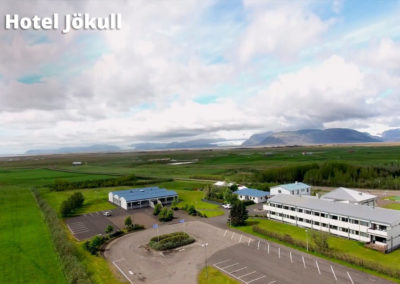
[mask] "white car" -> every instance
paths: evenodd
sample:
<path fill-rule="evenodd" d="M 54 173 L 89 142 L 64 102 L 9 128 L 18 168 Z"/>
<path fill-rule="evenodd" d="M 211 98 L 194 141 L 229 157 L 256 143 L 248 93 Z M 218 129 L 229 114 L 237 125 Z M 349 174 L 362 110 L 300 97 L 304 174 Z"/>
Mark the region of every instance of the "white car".
<path fill-rule="evenodd" d="M 107 211 L 103 212 L 103 215 L 109 217 L 107 216 L 111 216 L 112 215 L 110 211 Z"/>
<path fill-rule="evenodd" d="M 223 204 L 222 207 L 226 209 L 231 209 L 232 207 L 232 205 L 230 204 Z"/>

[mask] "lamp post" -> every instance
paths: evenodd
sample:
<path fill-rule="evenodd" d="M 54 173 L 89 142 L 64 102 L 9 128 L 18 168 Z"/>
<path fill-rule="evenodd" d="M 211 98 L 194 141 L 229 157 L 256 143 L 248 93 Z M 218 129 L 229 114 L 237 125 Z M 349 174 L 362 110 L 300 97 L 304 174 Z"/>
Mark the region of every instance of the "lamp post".
<path fill-rule="evenodd" d="M 203 243 L 201 246 L 205 248 L 205 260 L 206 276 L 207 281 L 208 279 L 208 275 L 207 260 L 207 249 L 208 243 Z"/>
<path fill-rule="evenodd" d="M 308 230 L 307 229 L 305 230 L 306 234 L 306 239 L 307 247 L 306 245 L 307 251 L 308 252 L 309 251 L 309 247 L 308 236 Z"/>

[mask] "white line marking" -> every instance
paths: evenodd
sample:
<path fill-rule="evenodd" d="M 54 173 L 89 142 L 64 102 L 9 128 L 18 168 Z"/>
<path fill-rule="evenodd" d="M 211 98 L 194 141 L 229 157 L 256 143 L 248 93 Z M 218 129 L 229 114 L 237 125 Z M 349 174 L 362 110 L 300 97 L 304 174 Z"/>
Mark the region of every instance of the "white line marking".
<path fill-rule="evenodd" d="M 236 264 L 229 265 L 225 267 L 221 268 L 223 269 L 226 269 L 233 266 L 240 264 L 238 263 L 234 263 Z"/>
<path fill-rule="evenodd" d="M 264 275 L 260 277 L 252 280 L 248 282 L 245 283 L 248 284 L 250 283 L 258 280 L 267 277 Z"/>
<path fill-rule="evenodd" d="M 226 259 L 226 260 L 216 263 L 213 265 L 215 266 L 224 262 L 230 261 L 230 259 Z"/>
<path fill-rule="evenodd" d="M 272 281 L 267 284 L 270 284 L 277 283 L 275 282 L 277 281 Z"/>
<path fill-rule="evenodd" d="M 254 271 L 249 273 L 248 273 L 244 275 L 242 275 L 239 277 L 237 278 L 240 279 L 249 275 L 256 273 L 256 271 Z"/>
<path fill-rule="evenodd" d="M 292 254 L 290 250 L 290 259 L 291 263 L 293 263 Z"/>
<path fill-rule="evenodd" d="M 226 229 L 223 237 L 225 237 L 227 232 L 227 231 Z"/>
<path fill-rule="evenodd" d="M 231 240 L 232 240 L 234 236 L 234 232 L 232 232 Z"/>
<path fill-rule="evenodd" d="M 257 249 L 259 250 L 260 243 L 260 239 L 258 242 L 258 246 Z"/>
<path fill-rule="evenodd" d="M 270 246 L 268 242 L 268 255 L 270 252 Z"/>
<path fill-rule="evenodd" d="M 248 246 L 250 246 L 250 243 L 251 239 L 249 238 L 248 242 Z"/>
<path fill-rule="evenodd" d="M 354 284 L 354 283 L 348 271 L 347 274 L 352 284 Z"/>
<path fill-rule="evenodd" d="M 306 265 L 305 261 L 304 256 L 302 256 L 302 260 L 304 265 L 305 270 L 306 269 Z"/>
<path fill-rule="evenodd" d="M 243 236 L 244 235 L 241 235 L 239 240 L 239 244 L 240 243 Z"/>
<path fill-rule="evenodd" d="M 131 275 L 135 274 L 130 270 L 128 271 L 130 275 Z"/>
<path fill-rule="evenodd" d="M 319 266 L 317 260 L 315 261 L 318 271 L 318 273 L 321 274 Z"/>
<path fill-rule="evenodd" d="M 331 270 L 336 281 L 337 281 L 337 278 L 333 269 L 332 265 L 330 266 L 331 268 Z"/>
<path fill-rule="evenodd" d="M 123 271 L 116 263 L 117 262 L 124 260 L 123 258 L 115 261 L 112 261 L 112 262 L 116 267 L 123 275 L 131 284 L 135 284 L 133 282 Z"/>
<path fill-rule="evenodd" d="M 242 270 L 247 268 L 248 267 L 245 267 L 238 269 L 234 271 L 230 272 L 231 274 Z"/>
<path fill-rule="evenodd" d="M 280 258 L 280 246 L 278 249 L 278 258 Z"/>

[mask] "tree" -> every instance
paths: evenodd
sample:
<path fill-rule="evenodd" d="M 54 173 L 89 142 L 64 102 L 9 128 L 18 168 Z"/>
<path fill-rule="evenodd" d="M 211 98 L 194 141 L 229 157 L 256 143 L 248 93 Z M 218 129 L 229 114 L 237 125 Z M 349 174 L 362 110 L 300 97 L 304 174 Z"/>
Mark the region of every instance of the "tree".
<path fill-rule="evenodd" d="M 178 203 L 178 202 L 175 198 L 171 205 L 171 209 L 176 210 L 178 210 L 178 205 L 177 207 Z"/>
<path fill-rule="evenodd" d="M 69 215 L 71 211 L 71 203 L 69 199 L 65 200 L 64 200 L 61 205 L 61 209 L 60 210 L 62 217 L 65 217 Z"/>
<path fill-rule="evenodd" d="M 229 189 L 233 192 L 238 190 L 238 185 L 236 184 L 232 184 L 234 185 L 231 185 Z"/>
<path fill-rule="evenodd" d="M 112 225 L 108 225 L 105 230 L 105 234 L 106 232 L 107 234 L 113 232 L 114 230 L 113 226 Z"/>
<path fill-rule="evenodd" d="M 132 220 L 131 216 L 130 216 L 126 217 L 126 218 L 124 223 L 126 228 L 129 229 L 131 226 L 132 228 Z"/>
<path fill-rule="evenodd" d="M 197 211 L 193 205 L 190 205 L 187 210 L 188 214 L 194 216 L 198 215 L 197 214 Z"/>
<path fill-rule="evenodd" d="M 316 246 L 319 251 L 327 251 L 331 248 L 329 248 L 328 239 L 329 237 L 327 233 L 318 231 L 312 231 L 311 237 L 314 242 Z"/>
<path fill-rule="evenodd" d="M 230 204 L 234 203 L 237 199 L 237 195 L 232 193 L 232 191 L 228 189 L 226 189 L 224 193 L 224 201 Z"/>
<path fill-rule="evenodd" d="M 159 215 L 160 212 L 162 208 L 162 205 L 158 203 L 157 203 L 154 208 L 153 215 L 157 215 L 155 216 Z"/>
<path fill-rule="evenodd" d="M 238 200 L 234 202 L 232 207 L 230 211 L 230 219 L 231 225 L 236 226 L 244 225 L 246 221 L 248 218 L 248 212 L 246 208 L 244 203 L 241 201 Z"/>

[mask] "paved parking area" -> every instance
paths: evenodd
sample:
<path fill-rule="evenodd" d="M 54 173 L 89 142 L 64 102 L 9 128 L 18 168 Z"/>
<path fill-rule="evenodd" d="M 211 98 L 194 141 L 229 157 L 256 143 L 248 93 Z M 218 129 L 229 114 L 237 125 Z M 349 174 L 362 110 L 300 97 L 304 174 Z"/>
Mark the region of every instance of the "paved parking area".
<path fill-rule="evenodd" d="M 90 213 L 79 216 L 66 219 L 66 224 L 69 229 L 75 238 L 79 241 L 87 239 L 99 234 L 104 234 L 105 230 L 108 225 L 112 225 L 116 229 L 121 228 L 114 223 L 113 223 L 110 218 L 103 215 L 103 211 L 97 211 L 99 212 Z"/>
<path fill-rule="evenodd" d="M 145 245 L 151 237 L 156 236 L 156 231 L 152 229 L 134 233 L 118 239 L 108 245 L 106 249 L 105 256 L 122 276 L 132 283 L 160 283 L 164 284 L 173 283 L 197 283 L 197 275 L 206 262 L 244 284 L 305 283 L 336 283 L 359 284 L 377 283 L 384 284 L 391 282 L 362 272 L 273 243 L 236 231 L 226 230 L 200 221 L 186 222 L 186 229 L 182 224 L 164 225 L 159 228 L 160 234 L 185 230 L 197 240 L 194 244 L 163 253 L 146 249 Z M 208 243 L 206 248 L 200 245 Z"/>
<path fill-rule="evenodd" d="M 365 273 L 300 252 L 286 247 L 251 236 L 230 230 L 225 230 L 223 237 L 226 241 L 237 243 L 226 251 L 226 249 L 219 251 L 210 258 L 214 266 L 234 278 L 245 284 L 252 283 L 341 283 L 356 284 L 373 283 L 390 283 L 392 282 Z M 242 276 L 252 272 L 249 276 Z"/>

